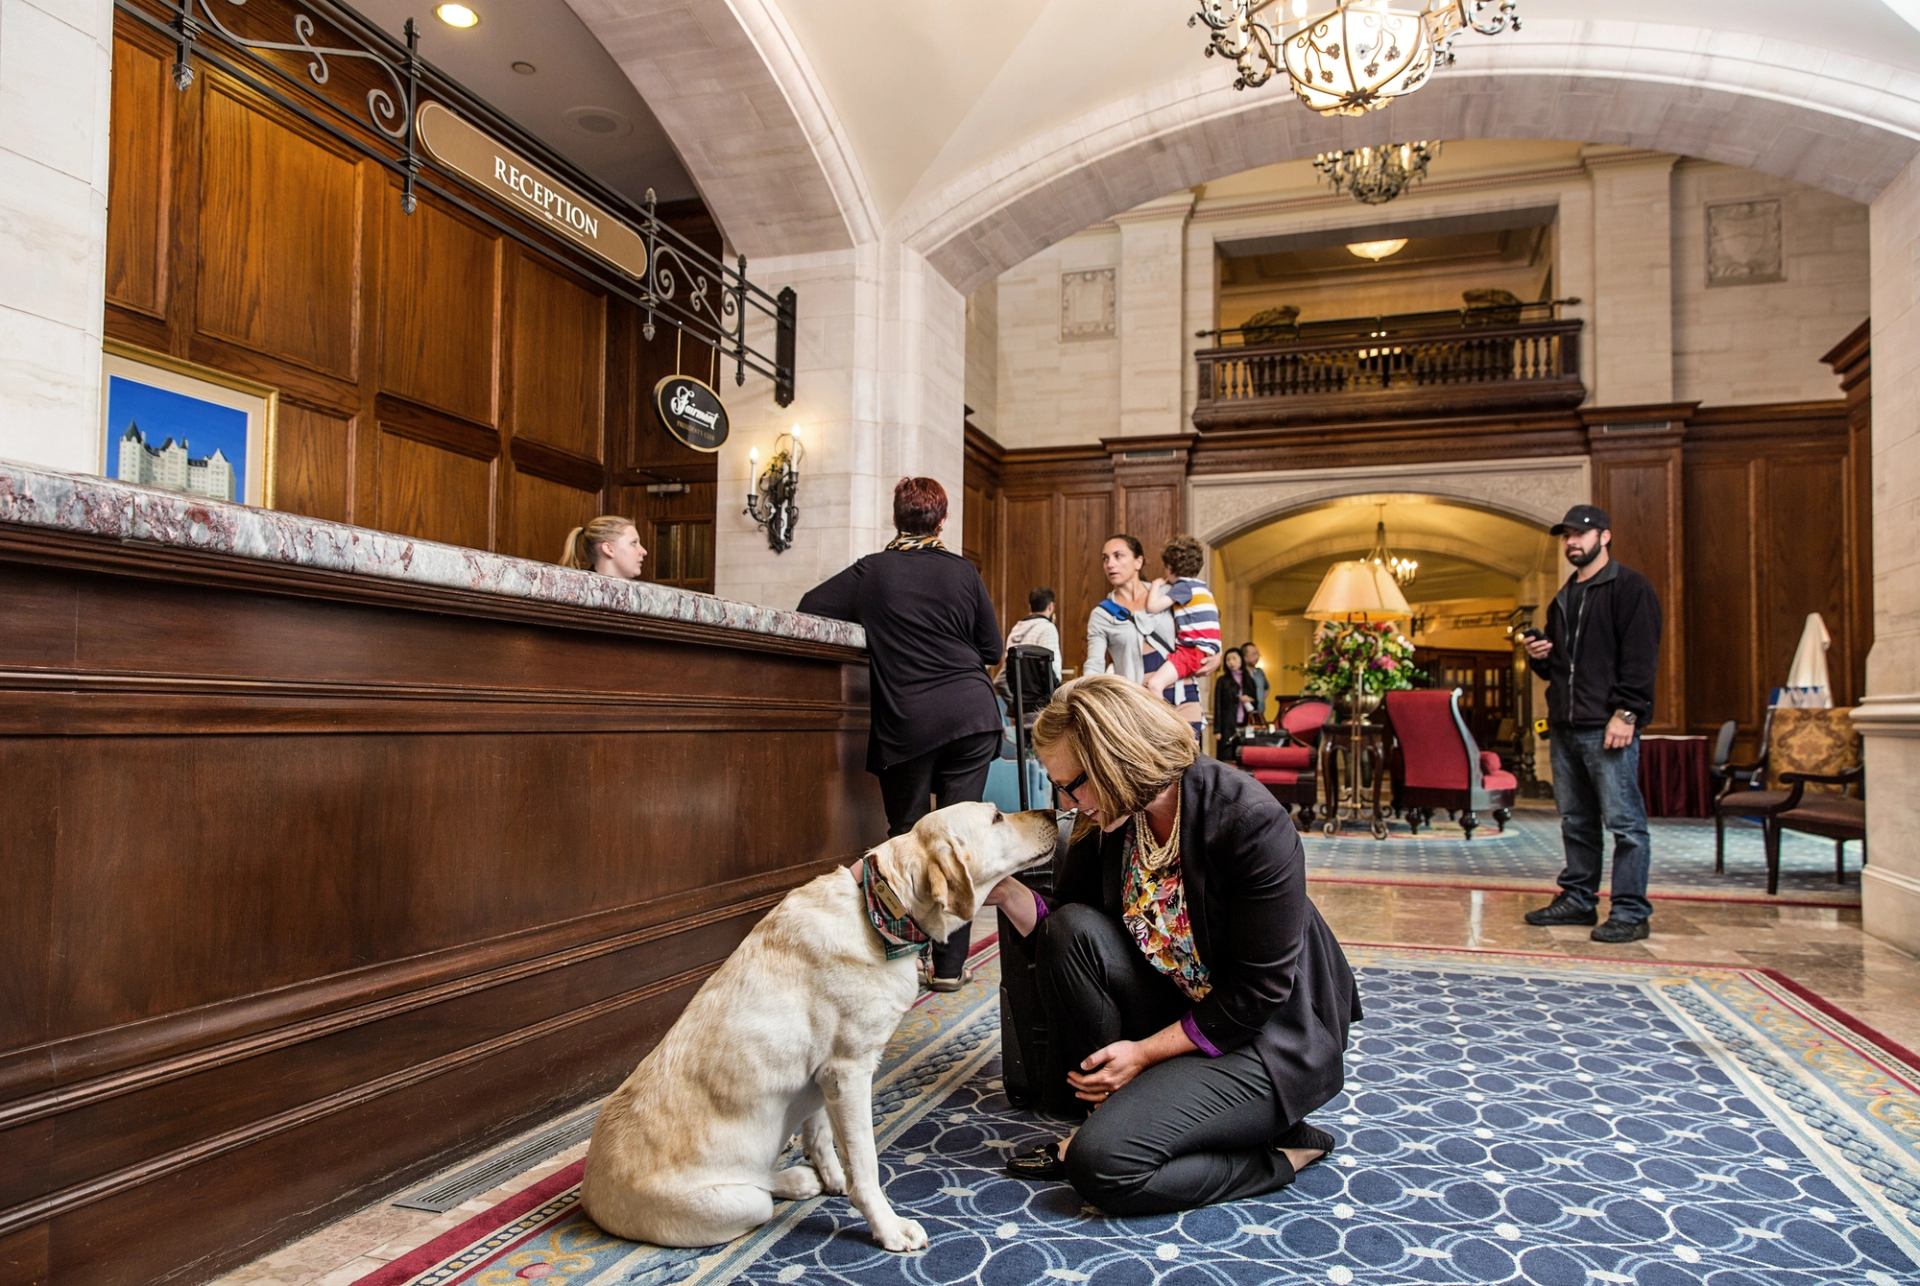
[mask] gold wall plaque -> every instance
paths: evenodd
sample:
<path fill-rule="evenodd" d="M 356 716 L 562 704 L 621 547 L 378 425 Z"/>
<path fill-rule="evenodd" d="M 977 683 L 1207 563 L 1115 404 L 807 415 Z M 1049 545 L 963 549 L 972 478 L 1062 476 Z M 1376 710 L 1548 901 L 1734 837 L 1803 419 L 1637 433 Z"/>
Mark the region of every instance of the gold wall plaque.
<path fill-rule="evenodd" d="M 417 119 L 419 139 L 431 156 L 502 200 L 508 206 L 579 245 L 634 278 L 645 278 L 648 260 L 644 242 L 635 230 L 513 151 L 501 145 L 439 103 L 427 102 L 420 107 Z"/>

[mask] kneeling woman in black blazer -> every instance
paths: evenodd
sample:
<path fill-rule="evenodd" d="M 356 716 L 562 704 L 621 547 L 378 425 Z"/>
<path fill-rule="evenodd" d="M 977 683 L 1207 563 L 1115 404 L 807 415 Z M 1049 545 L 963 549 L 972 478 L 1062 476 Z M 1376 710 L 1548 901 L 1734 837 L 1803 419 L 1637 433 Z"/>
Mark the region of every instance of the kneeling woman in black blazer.
<path fill-rule="evenodd" d="M 1250 776 L 1220 761 L 1196 758 L 1191 729 L 1141 687 L 1110 676 L 1088 676 L 1061 687 L 1032 730 L 1034 749 L 1054 782 L 1060 807 L 1078 807 L 1086 833 L 1069 847 L 1054 896 L 1044 900 L 1010 877 L 989 895 L 1023 935 L 1038 934 L 1039 985 L 1055 1040 L 1064 1047 L 1070 1086 L 1094 1110 L 1077 1134 L 1011 1159 L 1010 1171 L 1031 1178 L 1065 1177 L 1088 1200 L 1113 1215 L 1161 1213 L 1267 1193 L 1291 1183 L 1298 1169 L 1331 1151 L 1335 1139 L 1304 1120 L 1341 1090 L 1349 1025 L 1362 1017 L 1352 972 L 1337 941 L 1307 896 L 1301 841 L 1283 808 Z"/>

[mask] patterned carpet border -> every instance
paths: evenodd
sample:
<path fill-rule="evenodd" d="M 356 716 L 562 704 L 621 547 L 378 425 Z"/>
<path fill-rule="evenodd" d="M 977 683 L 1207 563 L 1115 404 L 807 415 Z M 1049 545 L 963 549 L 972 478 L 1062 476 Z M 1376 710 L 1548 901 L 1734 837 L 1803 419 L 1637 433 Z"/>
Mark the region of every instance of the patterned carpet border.
<path fill-rule="evenodd" d="M 733 1281 L 932 1284 L 1329 1282 L 1336 1283 L 1713 1283 L 1717 1286 L 1920 1282 L 1920 1058 L 1773 970 L 1468 949 L 1349 944 L 1370 1013 L 1355 1031 L 1347 1091 L 1316 1116 L 1342 1135 L 1341 1151 L 1272 1197 L 1148 1219 L 1105 1219 L 1060 1186 L 1023 1184 L 998 1175 L 998 1161 L 1047 1125 L 1006 1105 L 997 1077 L 996 952 L 982 952 L 981 985 L 915 1008 L 889 1046 L 875 1092 L 884 1181 L 898 1209 L 924 1222 L 935 1243 L 926 1254 L 897 1258 L 875 1248 L 843 1197 L 784 1204 L 769 1225 L 721 1250 L 669 1251 L 607 1239 L 577 1211 L 577 1163 L 364 1279 L 357 1286 L 660 1286 Z"/>
<path fill-rule="evenodd" d="M 1303 833 L 1310 880 L 1321 883 L 1524 892 L 1554 895 L 1564 859 L 1558 815 L 1550 809 L 1518 809 L 1503 833 L 1485 825 L 1470 842 L 1444 817 L 1416 836 L 1403 821 L 1390 820 L 1385 841 L 1350 828 L 1331 838 L 1314 828 Z M 1859 845 L 1849 845 L 1845 883 L 1834 881 L 1832 842 L 1794 832 L 1782 836 L 1780 892 L 1767 894 L 1762 831 L 1739 818 L 1727 823 L 1725 872 L 1713 870 L 1714 832 L 1710 819 L 1656 819 L 1649 821 L 1652 853 L 1648 893 L 1657 900 L 1851 908 L 1860 906 Z M 1603 871 L 1602 894 L 1612 868 Z"/>

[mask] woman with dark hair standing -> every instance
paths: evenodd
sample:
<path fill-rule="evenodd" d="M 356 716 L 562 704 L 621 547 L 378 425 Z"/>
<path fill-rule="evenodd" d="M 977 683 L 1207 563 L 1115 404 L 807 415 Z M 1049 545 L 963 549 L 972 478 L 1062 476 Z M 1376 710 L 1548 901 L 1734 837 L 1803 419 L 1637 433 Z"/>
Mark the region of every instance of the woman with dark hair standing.
<path fill-rule="evenodd" d="M 980 800 L 1002 737 L 1001 716 L 986 668 L 999 662 L 1003 651 L 996 616 L 983 580 L 968 561 L 946 549 L 939 538 L 948 510 L 947 492 L 934 478 L 902 478 L 892 499 L 897 535 L 883 551 L 864 557 L 802 597 L 798 610 L 861 624 L 866 633 L 872 673 L 868 770 L 879 777 L 891 837 L 903 834 L 935 807 Z M 971 932 L 963 931 L 932 949 L 931 988 L 954 991 L 963 985 Z"/>
<path fill-rule="evenodd" d="M 1238 743 L 1250 718 L 1253 702 L 1252 691 L 1241 653 L 1230 649 L 1223 651 L 1223 667 L 1215 677 L 1212 698 L 1212 715 L 1216 736 L 1215 758 L 1233 762 Z"/>

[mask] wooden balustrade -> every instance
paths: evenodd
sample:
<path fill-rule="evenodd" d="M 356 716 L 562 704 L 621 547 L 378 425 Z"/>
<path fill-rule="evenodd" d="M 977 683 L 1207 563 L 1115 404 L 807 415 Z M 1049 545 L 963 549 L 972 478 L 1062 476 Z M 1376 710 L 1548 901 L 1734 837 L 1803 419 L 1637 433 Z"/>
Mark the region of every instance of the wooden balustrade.
<path fill-rule="evenodd" d="M 1371 417 L 1383 414 L 1529 409 L 1578 405 L 1586 396 L 1579 369 L 1580 319 L 1507 320 L 1477 325 L 1471 314 L 1412 315 L 1298 327 L 1216 332 L 1217 346 L 1198 351 L 1198 396 L 1193 419 L 1199 429 Z"/>

